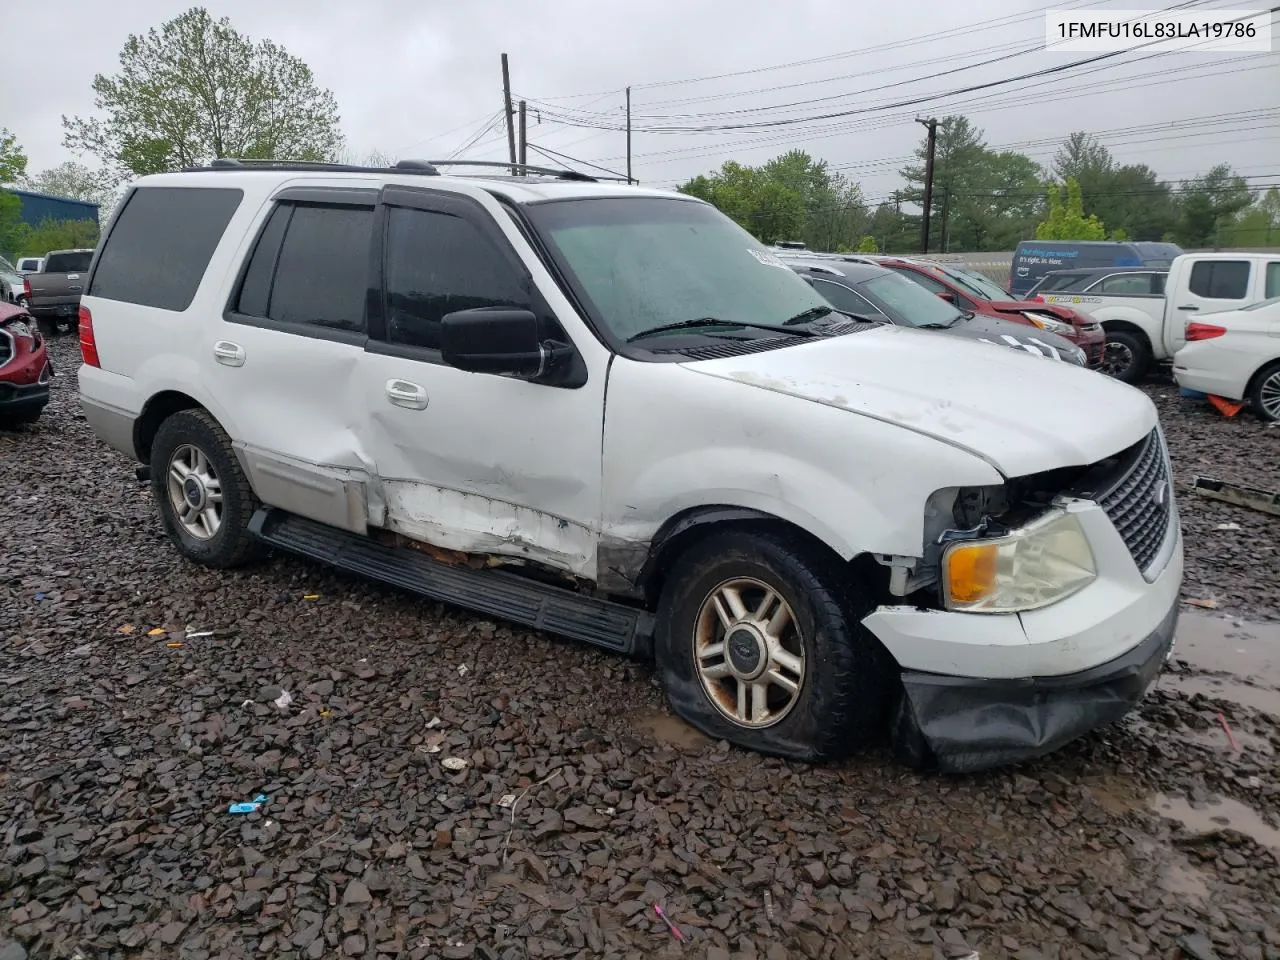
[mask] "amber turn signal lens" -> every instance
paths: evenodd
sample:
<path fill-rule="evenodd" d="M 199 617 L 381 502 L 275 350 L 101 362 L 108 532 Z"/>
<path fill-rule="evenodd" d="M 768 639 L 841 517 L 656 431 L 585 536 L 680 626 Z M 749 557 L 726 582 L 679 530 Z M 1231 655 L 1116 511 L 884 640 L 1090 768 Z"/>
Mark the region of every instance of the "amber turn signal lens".
<path fill-rule="evenodd" d="M 998 548 L 993 544 L 978 544 L 954 546 L 948 551 L 946 559 L 946 586 L 951 602 L 961 604 L 971 604 L 979 602 L 992 595 L 996 590 Z"/>

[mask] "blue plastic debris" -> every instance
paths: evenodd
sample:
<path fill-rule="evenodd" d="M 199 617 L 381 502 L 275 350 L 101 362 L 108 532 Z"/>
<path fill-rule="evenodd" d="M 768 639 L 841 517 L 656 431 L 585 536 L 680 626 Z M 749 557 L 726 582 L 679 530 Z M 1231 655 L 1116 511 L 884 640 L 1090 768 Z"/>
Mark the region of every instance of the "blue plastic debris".
<path fill-rule="evenodd" d="M 247 814 L 258 810 L 268 799 L 267 795 L 259 794 L 253 798 L 251 802 L 234 803 L 229 805 L 228 814 Z"/>
<path fill-rule="evenodd" d="M 1184 387 L 1180 387 L 1179 392 L 1180 396 L 1184 398 L 1200 400 L 1206 399 L 1208 395 L 1203 392 Z"/>
<path fill-rule="evenodd" d="M 42 592 L 37 592 L 35 595 L 35 601 L 43 601 L 46 595 Z"/>

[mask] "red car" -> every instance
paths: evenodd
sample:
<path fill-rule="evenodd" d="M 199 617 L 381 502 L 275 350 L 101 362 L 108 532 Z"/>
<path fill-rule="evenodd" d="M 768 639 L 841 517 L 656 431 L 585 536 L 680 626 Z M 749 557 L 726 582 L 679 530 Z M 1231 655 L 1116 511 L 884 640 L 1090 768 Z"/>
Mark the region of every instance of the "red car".
<path fill-rule="evenodd" d="M 20 306 L 0 302 L 0 426 L 6 427 L 36 422 L 50 398 L 49 382 L 53 374 L 45 343 L 33 318 Z"/>
<path fill-rule="evenodd" d="M 899 272 L 950 302 L 962 310 L 1031 325 L 1062 336 L 1085 351 L 1087 367 L 1098 369 L 1104 360 L 1106 337 L 1100 324 L 1087 315 L 1067 307 L 1026 300 L 1017 300 L 985 276 L 969 270 L 923 260 L 889 256 L 877 256 L 862 258 Z"/>

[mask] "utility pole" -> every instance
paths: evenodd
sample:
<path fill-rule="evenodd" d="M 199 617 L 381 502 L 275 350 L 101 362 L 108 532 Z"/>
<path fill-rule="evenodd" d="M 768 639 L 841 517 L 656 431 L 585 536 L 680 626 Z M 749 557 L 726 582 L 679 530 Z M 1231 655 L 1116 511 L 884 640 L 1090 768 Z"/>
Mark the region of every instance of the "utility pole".
<path fill-rule="evenodd" d="M 512 175 L 516 175 L 516 165 L 517 159 L 513 123 L 513 112 L 509 74 L 508 55 L 504 52 L 501 56 L 502 77 L 504 96 L 504 109 L 509 150 L 509 160 L 512 165 Z"/>
<path fill-rule="evenodd" d="M 626 171 L 628 184 L 632 183 L 631 148 L 631 109 L 630 86 L 626 87 Z"/>
<path fill-rule="evenodd" d="M 937 120 L 933 118 L 926 120 L 917 118 L 917 122 L 925 126 L 928 131 L 926 164 L 921 233 L 921 252 L 927 254 L 929 250 L 931 209 L 936 143 Z"/>
<path fill-rule="evenodd" d="M 526 101 L 522 100 L 519 103 L 519 162 L 522 167 L 527 163 L 527 144 Z"/>

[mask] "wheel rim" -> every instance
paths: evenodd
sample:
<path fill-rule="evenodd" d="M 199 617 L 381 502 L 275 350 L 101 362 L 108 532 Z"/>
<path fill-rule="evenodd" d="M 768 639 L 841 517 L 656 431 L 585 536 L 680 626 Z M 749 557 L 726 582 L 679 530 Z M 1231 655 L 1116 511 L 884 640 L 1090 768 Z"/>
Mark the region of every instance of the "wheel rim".
<path fill-rule="evenodd" d="M 800 631 L 792 608 L 777 590 L 756 579 L 737 578 L 721 583 L 708 594 L 699 608 L 694 635 L 695 665 L 705 692 L 714 706 L 730 721 L 741 727 L 758 728 L 773 726 L 789 714 L 799 699 L 806 676 L 804 648 Z"/>
<path fill-rule="evenodd" d="M 1264 379 L 1259 388 L 1259 403 L 1264 413 L 1272 420 L 1280 420 L 1280 369 Z"/>
<path fill-rule="evenodd" d="M 186 532 L 195 539 L 208 540 L 216 535 L 221 526 L 223 498 L 219 479 L 208 457 L 198 448 L 188 443 L 178 447 L 170 457 L 167 475 L 168 495 L 176 518 Z"/>
<path fill-rule="evenodd" d="M 1104 358 L 1102 366 L 1105 373 L 1114 377 L 1122 374 L 1132 367 L 1134 360 L 1133 350 L 1128 345 L 1115 341 L 1107 341 L 1104 350 Z"/>

